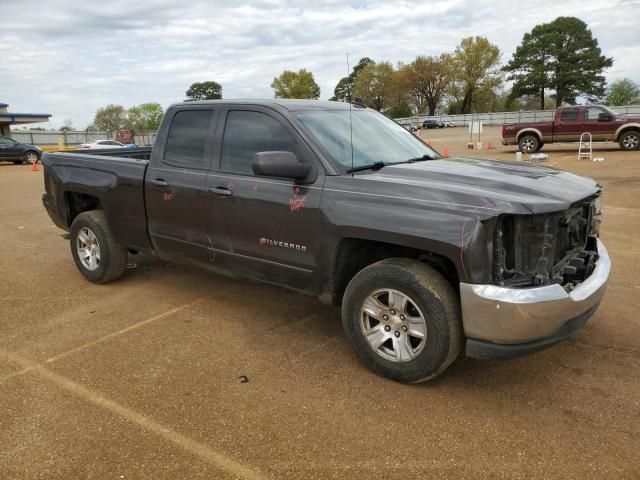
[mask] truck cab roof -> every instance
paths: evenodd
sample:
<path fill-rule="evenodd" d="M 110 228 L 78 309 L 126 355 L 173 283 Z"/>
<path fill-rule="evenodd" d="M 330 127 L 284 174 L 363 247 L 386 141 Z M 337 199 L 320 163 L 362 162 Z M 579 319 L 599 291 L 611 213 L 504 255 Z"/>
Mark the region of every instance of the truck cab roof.
<path fill-rule="evenodd" d="M 219 100 L 212 100 L 181 102 L 173 104 L 168 108 L 174 108 L 195 105 L 213 105 L 217 104 L 224 105 L 256 105 L 263 106 L 290 111 L 302 111 L 317 110 L 321 111 L 332 110 L 349 110 L 350 108 L 365 109 L 367 108 L 355 103 L 350 104 L 346 102 L 313 100 L 295 99 L 236 99 L 230 100 L 223 99 Z"/>

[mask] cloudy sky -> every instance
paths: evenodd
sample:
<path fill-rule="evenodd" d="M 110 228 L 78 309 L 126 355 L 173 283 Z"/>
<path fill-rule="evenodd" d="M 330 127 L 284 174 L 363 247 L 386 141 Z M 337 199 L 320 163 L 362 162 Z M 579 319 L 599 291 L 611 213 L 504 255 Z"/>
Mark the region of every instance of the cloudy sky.
<path fill-rule="evenodd" d="M 53 113 L 51 126 L 60 126 L 66 118 L 72 119 L 75 127 L 83 128 L 92 121 L 96 109 L 112 102 L 128 106 L 155 100 L 165 106 L 182 99 L 191 82 L 215 80 L 222 84 L 224 98 L 272 98 L 271 82 L 282 70 L 306 68 L 313 72 L 324 100 L 331 96 L 336 83 L 346 72 L 346 51 L 354 62 L 367 55 L 377 61 L 408 62 L 420 54 L 432 55 L 453 50 L 463 36 L 485 35 L 503 51 L 503 61 L 508 60 L 525 33 L 537 24 L 562 15 L 577 15 L 589 25 L 605 54 L 614 58 L 614 66 L 606 73 L 609 81 L 626 76 L 640 83 L 640 31 L 637 18 L 640 0 L 541 0 L 518 7 L 513 0 L 452 0 L 367 2 L 358 0 L 301 1 L 281 0 L 234 1 L 226 0 L 193 1 L 189 0 L 0 0 L 0 102 L 11 104 L 11 111 Z"/>

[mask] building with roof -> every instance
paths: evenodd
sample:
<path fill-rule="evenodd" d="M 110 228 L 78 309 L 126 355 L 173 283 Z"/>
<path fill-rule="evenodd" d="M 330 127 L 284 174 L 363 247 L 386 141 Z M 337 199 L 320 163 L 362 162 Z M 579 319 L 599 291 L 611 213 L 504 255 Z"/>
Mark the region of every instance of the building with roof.
<path fill-rule="evenodd" d="M 4 103 L 0 103 L 0 135 L 10 137 L 10 126 L 12 125 L 48 122 L 52 114 L 32 113 L 17 113 L 9 112 L 8 109 L 9 105 Z"/>

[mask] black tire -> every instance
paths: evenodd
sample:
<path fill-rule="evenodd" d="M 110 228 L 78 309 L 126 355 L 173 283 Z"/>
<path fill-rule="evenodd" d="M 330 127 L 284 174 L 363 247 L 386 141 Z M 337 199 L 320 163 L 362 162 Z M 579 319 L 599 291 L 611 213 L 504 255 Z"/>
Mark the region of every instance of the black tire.
<path fill-rule="evenodd" d="M 32 159 L 35 154 L 35 163 L 37 163 L 40 161 L 40 155 L 35 151 L 28 151 L 23 154 L 23 158 L 22 163 L 30 165 L 30 164 L 34 163 Z"/>
<path fill-rule="evenodd" d="M 342 321 L 346 336 L 362 362 L 369 369 L 379 374 L 400 382 L 417 383 L 431 379 L 442 373 L 458 356 L 462 349 L 463 335 L 459 299 L 450 283 L 439 273 L 429 266 L 415 260 L 402 258 L 393 258 L 380 261 L 365 268 L 355 275 L 346 289 L 342 305 Z M 421 351 L 414 357 L 402 362 L 386 359 L 380 351 L 389 342 L 393 342 L 392 334 L 398 337 L 401 332 L 384 329 L 390 337 L 377 350 L 366 340 L 362 325 L 366 316 L 361 310 L 365 301 L 374 293 L 382 289 L 394 289 L 407 296 L 423 315 L 426 323 L 426 339 Z"/>
<path fill-rule="evenodd" d="M 71 252 L 77 267 L 86 279 L 94 283 L 106 283 L 121 277 L 125 271 L 128 257 L 127 249 L 116 241 L 109 229 L 102 210 L 93 210 L 79 214 L 72 223 L 70 234 L 70 242 Z M 87 229 L 95 236 L 99 249 L 100 258 L 97 267 L 93 270 L 86 267 L 80 258 L 77 247 L 78 237 L 82 229 Z"/>
<path fill-rule="evenodd" d="M 536 135 L 528 134 L 524 135 L 520 138 L 518 143 L 520 151 L 523 153 L 534 153 L 541 148 L 541 141 Z"/>
<path fill-rule="evenodd" d="M 619 144 L 621 150 L 629 151 L 636 150 L 640 149 L 640 132 L 635 130 L 631 130 L 622 133 L 619 138 Z"/>

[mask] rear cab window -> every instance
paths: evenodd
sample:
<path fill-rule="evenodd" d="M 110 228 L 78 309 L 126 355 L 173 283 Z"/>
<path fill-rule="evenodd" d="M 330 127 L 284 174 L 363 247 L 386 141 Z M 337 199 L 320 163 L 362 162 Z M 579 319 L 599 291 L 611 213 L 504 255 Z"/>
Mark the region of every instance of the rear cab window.
<path fill-rule="evenodd" d="M 563 121 L 574 121 L 578 120 L 579 113 L 579 109 L 577 108 L 567 108 L 562 110 L 560 119 Z"/>
<path fill-rule="evenodd" d="M 205 155 L 206 146 L 210 136 L 210 128 L 213 115 L 213 109 L 199 109 L 195 110 L 180 110 L 173 117 L 170 125 L 163 157 L 161 163 L 177 167 L 202 170 L 208 167 Z"/>

